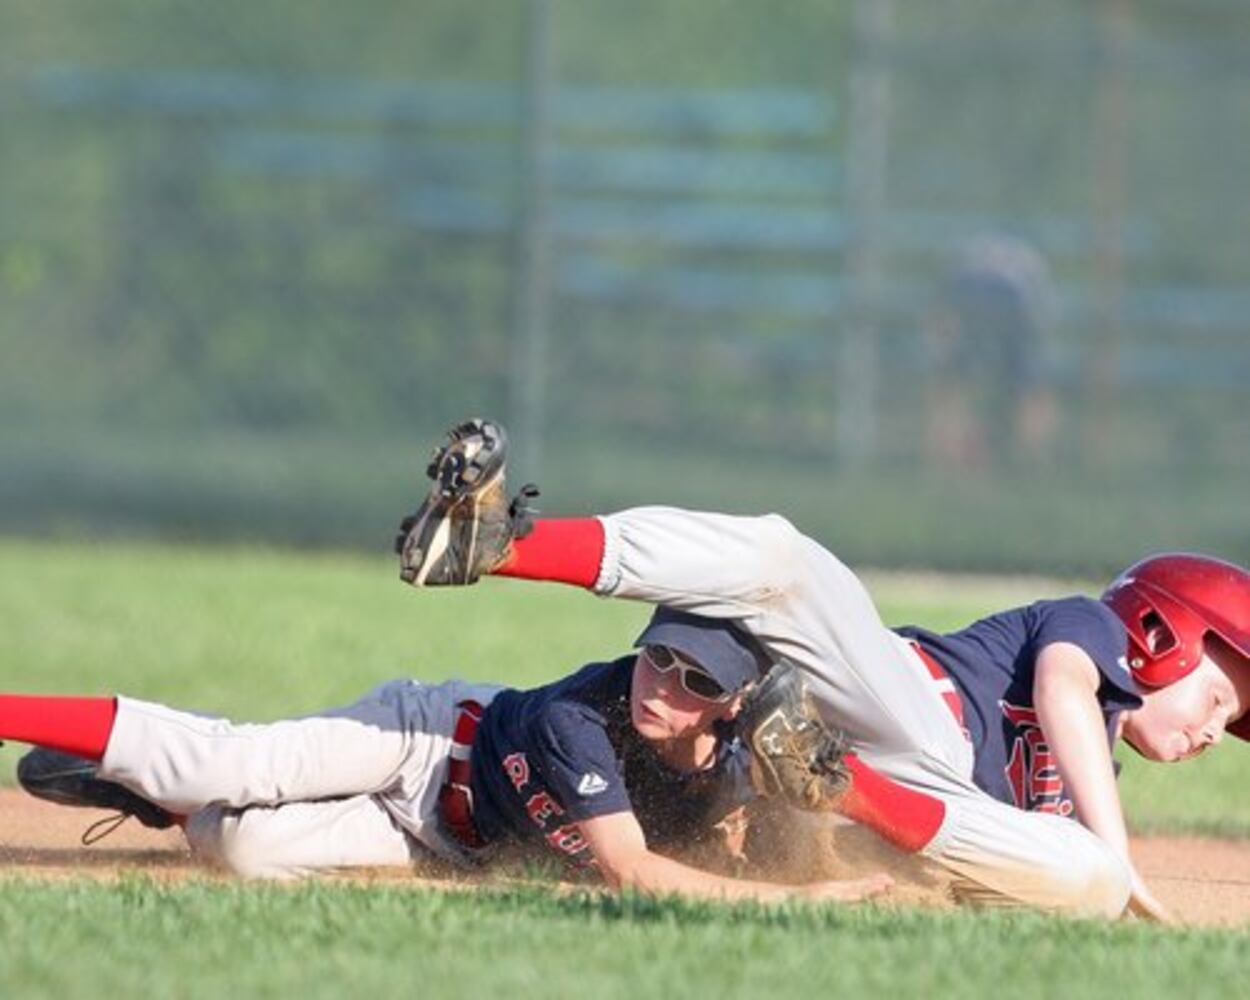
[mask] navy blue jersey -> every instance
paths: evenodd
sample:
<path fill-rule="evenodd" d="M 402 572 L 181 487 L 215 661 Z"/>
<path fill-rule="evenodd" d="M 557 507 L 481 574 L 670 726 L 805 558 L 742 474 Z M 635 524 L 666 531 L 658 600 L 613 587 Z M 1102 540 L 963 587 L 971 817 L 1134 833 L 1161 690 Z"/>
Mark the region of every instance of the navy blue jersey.
<path fill-rule="evenodd" d="M 1061 642 L 1077 645 L 1089 655 L 1102 677 L 1097 696 L 1106 723 L 1109 743 L 1113 745 L 1119 712 L 1142 705 L 1125 659 L 1127 638 L 1123 624 L 1105 604 L 1085 596 L 1045 601 L 989 616 L 958 632 L 944 635 L 911 626 L 896 631 L 920 643 L 944 668 L 962 697 L 966 727 L 975 749 L 974 782 L 991 796 L 1020 808 L 1069 815 L 1073 809 L 1039 725 L 1033 703 L 1033 688 L 1036 657 L 1046 645 Z"/>
<path fill-rule="evenodd" d="M 471 776 L 474 824 L 485 841 L 545 839 L 550 846 L 579 863 L 591 860 L 576 825 L 581 820 L 633 810 L 651 847 L 686 839 L 721 816 L 712 814 L 730 782 L 726 774 L 735 748 L 721 740 L 716 766 L 704 772 L 682 773 L 665 764 L 631 725 L 630 694 L 635 654 L 611 662 L 590 664 L 571 675 L 537 689 L 501 691 L 484 712 L 473 744 Z"/>

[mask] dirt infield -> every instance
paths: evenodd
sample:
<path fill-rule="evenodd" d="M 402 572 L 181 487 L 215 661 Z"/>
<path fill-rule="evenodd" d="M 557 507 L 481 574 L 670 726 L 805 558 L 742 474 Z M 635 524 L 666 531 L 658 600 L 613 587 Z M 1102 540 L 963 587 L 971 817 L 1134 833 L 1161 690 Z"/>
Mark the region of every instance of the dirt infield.
<path fill-rule="evenodd" d="M 14 789 L 0 789 L 0 876 L 112 879 L 123 873 L 139 873 L 161 880 L 223 877 L 197 864 L 188 852 L 179 830 L 148 831 L 132 819 L 97 845 L 84 847 L 79 841 L 86 827 L 109 814 L 46 805 Z M 1136 839 L 1132 847 L 1139 866 L 1160 897 L 1185 923 L 1203 926 L 1250 925 L 1250 842 L 1158 837 Z M 826 876 L 850 876 L 870 868 L 887 867 L 900 879 L 894 896 L 900 904 L 949 905 L 941 878 L 878 851 L 855 830 L 845 830 L 833 840 L 843 856 L 838 862 L 827 859 L 819 867 Z M 369 878 L 420 885 L 446 883 L 436 871 L 415 875 L 405 871 L 371 872 Z"/>

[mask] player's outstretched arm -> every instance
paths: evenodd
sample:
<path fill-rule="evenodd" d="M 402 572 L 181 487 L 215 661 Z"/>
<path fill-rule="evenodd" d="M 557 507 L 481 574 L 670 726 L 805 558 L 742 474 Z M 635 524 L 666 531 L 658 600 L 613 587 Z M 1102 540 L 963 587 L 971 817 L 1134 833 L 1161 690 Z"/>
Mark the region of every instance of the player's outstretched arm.
<path fill-rule="evenodd" d="M 582 821 L 580 828 L 593 853 L 605 881 L 615 889 L 631 889 L 650 894 L 675 894 L 709 900 L 776 902 L 791 899 L 850 902 L 871 898 L 888 890 L 894 882 L 888 875 L 879 874 L 856 880 L 827 881 L 795 886 L 723 877 L 691 867 L 651 851 L 646 844 L 644 834 L 632 812 L 622 812 Z"/>
<path fill-rule="evenodd" d="M 1037 656 L 1034 685 L 1034 702 L 1043 733 L 1081 822 L 1121 856 L 1130 869 L 1132 890 L 1128 909 L 1140 917 L 1170 923 L 1171 915 L 1149 890 L 1130 858 L 1128 836 L 1117 786 L 1104 721 L 1096 696 L 1102 678 L 1090 657 L 1083 649 L 1071 643 L 1050 643 Z"/>

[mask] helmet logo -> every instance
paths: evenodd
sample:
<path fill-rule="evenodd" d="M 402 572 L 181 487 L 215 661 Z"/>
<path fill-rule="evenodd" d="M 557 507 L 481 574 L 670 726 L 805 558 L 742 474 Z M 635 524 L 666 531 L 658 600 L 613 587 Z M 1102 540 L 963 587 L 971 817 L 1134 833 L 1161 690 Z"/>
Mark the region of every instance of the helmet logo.
<path fill-rule="evenodd" d="M 1142 616 L 1141 623 L 1149 652 L 1153 655 L 1159 655 L 1171 649 L 1177 645 L 1176 637 L 1163 618 L 1157 610 L 1151 609 Z"/>

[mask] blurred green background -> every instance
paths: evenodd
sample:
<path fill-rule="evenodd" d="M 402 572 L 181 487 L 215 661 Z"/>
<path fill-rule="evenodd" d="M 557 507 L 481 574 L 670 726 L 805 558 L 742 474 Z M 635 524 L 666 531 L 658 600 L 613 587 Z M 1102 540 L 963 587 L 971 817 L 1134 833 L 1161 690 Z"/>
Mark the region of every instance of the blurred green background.
<path fill-rule="evenodd" d="M 1191 547 L 1250 564 L 1250 420 L 1250 6 L 1242 0 L 925 0 L 631 0 L 297 0 L 3 0 L 0 4 L 0 679 L 7 690 L 132 695 L 241 719 L 275 719 L 340 703 L 397 674 L 535 683 L 628 647 L 647 609 L 568 590 L 487 581 L 469 591 L 414 593 L 398 584 L 388 550 L 395 522 L 420 494 L 425 455 L 449 423 L 477 413 L 503 419 L 513 436 L 512 480 L 539 480 L 548 514 L 663 502 L 741 512 L 780 511 L 861 569 L 887 621 L 951 628 L 990 610 L 1061 592 L 1096 593 L 1111 573 L 1151 550 Z M 249 993 L 342 994 L 343 985 L 412 983 L 435 995 L 515 988 L 554 995 L 777 991 L 781 967 L 831 987 L 988 997 L 1011 975 L 1022 995 L 1222 993 L 1245 959 L 1244 932 L 1175 935 L 993 914 L 751 913 L 521 892 L 480 898 L 369 889 L 9 883 L 0 892 L 0 980 L 17 996 L 53 996 L 111 984 L 133 992 L 218 996 L 225 980 Z M 1126 760 L 1120 788 L 1134 829 L 1250 835 L 1250 805 L 1232 796 L 1250 749 L 1239 743 L 1175 769 Z M 20 746 L 0 747 L 0 781 L 9 782 Z"/>
<path fill-rule="evenodd" d="M 514 435 L 516 480 L 540 479 L 551 513 L 661 500 L 737 511 L 781 510 L 855 564 L 1080 573 L 1098 580 L 1149 550 L 1186 546 L 1250 562 L 1247 382 L 1250 371 L 1250 8 L 1236 0 L 1061 0 L 1038 6 L 983 0 L 752 3 L 747 0 L 512 0 L 327 3 L 320 0 L 5 0 L 0 58 L 0 532 L 72 539 L 110 535 L 385 549 L 396 517 L 416 494 L 423 454 L 448 422 L 479 412 L 505 420 Z"/>

